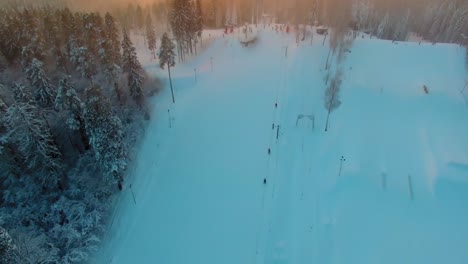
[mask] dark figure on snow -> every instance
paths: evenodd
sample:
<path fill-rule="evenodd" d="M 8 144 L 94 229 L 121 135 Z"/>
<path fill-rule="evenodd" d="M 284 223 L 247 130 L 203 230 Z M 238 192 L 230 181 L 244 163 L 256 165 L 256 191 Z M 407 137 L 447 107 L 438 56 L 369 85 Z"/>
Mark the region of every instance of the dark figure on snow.
<path fill-rule="evenodd" d="M 263 180 L 263 184 L 266 185 L 267 181 L 265 177 Z"/>
<path fill-rule="evenodd" d="M 277 108 L 278 104 L 279 103 L 275 102 L 275 108 Z"/>
<path fill-rule="evenodd" d="M 269 147 L 268 149 L 268 155 L 272 154 L 271 153 L 271 149 Z"/>
<path fill-rule="evenodd" d="M 122 183 L 119 179 L 117 186 L 118 185 L 119 192 L 120 190 L 121 192 L 123 188 Z"/>

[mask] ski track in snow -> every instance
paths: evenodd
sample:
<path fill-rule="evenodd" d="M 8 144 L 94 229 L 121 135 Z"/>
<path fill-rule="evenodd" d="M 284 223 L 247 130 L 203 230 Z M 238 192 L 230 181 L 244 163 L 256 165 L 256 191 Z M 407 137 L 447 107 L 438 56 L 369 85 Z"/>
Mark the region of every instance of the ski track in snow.
<path fill-rule="evenodd" d="M 152 118 L 116 209 L 104 245 L 95 258 L 95 263 L 233 264 L 338 263 L 467 263 L 468 259 L 468 137 L 468 107 L 459 92 L 466 77 L 462 49 L 453 45 L 402 43 L 358 38 L 342 64 L 345 74 L 341 95 L 342 105 L 331 114 L 329 132 L 323 132 L 326 114 L 323 104 L 324 84 L 324 66 L 328 48 L 316 34 L 311 47 L 310 40 L 296 44 L 294 35 L 277 34 L 267 28 L 259 33 L 259 43 L 249 48 L 240 47 L 238 33 L 222 38 L 219 30 L 206 32 L 216 38 L 197 56 L 173 70 L 176 104 L 172 106 L 168 86 L 153 102 Z M 158 69 L 157 62 L 141 59 L 149 73 L 166 79 L 166 71 Z M 299 114 L 315 116 L 315 129 L 309 120 L 303 119 L 295 126 Z M 346 159 L 339 176 L 341 155 Z M 424 84 L 430 89 L 428 96 L 421 90 Z M 281 125 L 277 141 L 277 125 Z M 146 52 L 140 47 L 140 56 Z"/>

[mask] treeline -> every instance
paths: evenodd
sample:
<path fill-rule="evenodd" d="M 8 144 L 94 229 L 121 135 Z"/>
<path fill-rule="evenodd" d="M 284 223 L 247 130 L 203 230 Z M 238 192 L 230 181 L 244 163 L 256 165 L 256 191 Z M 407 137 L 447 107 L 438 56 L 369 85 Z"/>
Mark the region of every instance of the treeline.
<path fill-rule="evenodd" d="M 122 187 L 131 147 L 144 130 L 144 120 L 150 118 L 145 106 L 145 98 L 158 87 L 158 83 L 147 76 L 138 60 L 135 48 L 127 30 L 123 30 L 111 14 L 73 12 L 68 9 L 47 8 L 24 8 L 0 10 L 0 110 L 0 263 L 83 263 L 97 247 L 104 228 L 112 194 Z"/>
<path fill-rule="evenodd" d="M 289 16 L 280 16 L 283 22 L 290 22 L 317 25 L 329 25 L 328 22 L 338 15 L 342 14 L 341 10 L 343 6 L 347 7 L 348 18 L 347 22 L 351 28 L 371 34 L 379 38 L 391 40 L 406 40 L 411 32 L 416 33 L 426 40 L 434 42 L 442 42 L 455 43 L 467 45 L 467 39 L 462 34 L 468 32 L 468 2 L 463 0 L 416 0 L 412 1 L 398 0 L 391 1 L 383 0 L 299 0 L 289 6 Z"/>
<path fill-rule="evenodd" d="M 169 14 L 169 19 L 173 35 L 177 43 L 177 48 L 180 60 L 185 61 L 185 55 L 189 53 L 192 54 L 196 53 L 197 44 L 202 41 L 203 19 L 203 15 L 202 11 L 201 0 L 189 1 L 191 0 L 174 0 Z"/>

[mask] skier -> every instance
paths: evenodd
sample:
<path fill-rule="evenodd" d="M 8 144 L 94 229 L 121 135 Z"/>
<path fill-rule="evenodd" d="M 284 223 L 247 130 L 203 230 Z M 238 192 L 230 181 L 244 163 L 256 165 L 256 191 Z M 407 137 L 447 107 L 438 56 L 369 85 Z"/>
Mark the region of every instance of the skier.
<path fill-rule="evenodd" d="M 268 149 L 268 155 L 272 154 L 271 153 L 271 149 L 269 147 Z"/>
<path fill-rule="evenodd" d="M 263 184 L 266 185 L 267 181 L 265 177 L 263 180 Z"/>
<path fill-rule="evenodd" d="M 275 108 L 277 108 L 278 104 L 279 103 L 275 102 Z"/>
<path fill-rule="evenodd" d="M 119 179 L 118 183 L 118 187 L 119 191 L 122 191 L 123 185 L 122 187 L 122 183 Z"/>

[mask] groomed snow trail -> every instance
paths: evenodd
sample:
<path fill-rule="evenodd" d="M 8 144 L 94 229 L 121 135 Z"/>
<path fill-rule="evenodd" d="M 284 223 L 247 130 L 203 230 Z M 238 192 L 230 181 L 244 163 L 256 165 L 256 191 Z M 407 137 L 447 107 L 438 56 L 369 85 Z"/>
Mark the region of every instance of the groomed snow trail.
<path fill-rule="evenodd" d="M 468 107 L 457 89 L 462 89 L 466 73 L 463 63 L 463 50 L 451 45 L 420 45 L 358 38 L 342 66 L 345 73 L 341 98 L 343 103 L 331 116 L 330 131 L 324 132 L 326 113 L 323 105 L 324 83 L 324 66 L 328 49 L 316 35 L 312 47 L 308 41 L 296 45 L 294 37 L 264 29 L 259 35 L 261 40 L 254 47 L 242 48 L 235 36 L 219 37 L 206 50 L 193 60 L 174 69 L 175 105 L 170 104 L 170 92 L 168 88 L 156 100 L 151 122 L 114 216 L 107 240 L 94 263 L 235 264 L 286 263 L 466 263 L 468 259 L 468 140 Z M 166 76 L 153 62 L 146 66 L 147 70 L 159 76 Z M 308 119 L 296 120 L 299 114 L 315 116 L 315 125 Z M 430 94 L 423 94 L 422 85 L 429 87 Z M 341 156 L 345 159 L 339 176 Z M 197 68 L 197 81 L 193 76 Z"/>

